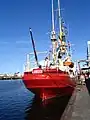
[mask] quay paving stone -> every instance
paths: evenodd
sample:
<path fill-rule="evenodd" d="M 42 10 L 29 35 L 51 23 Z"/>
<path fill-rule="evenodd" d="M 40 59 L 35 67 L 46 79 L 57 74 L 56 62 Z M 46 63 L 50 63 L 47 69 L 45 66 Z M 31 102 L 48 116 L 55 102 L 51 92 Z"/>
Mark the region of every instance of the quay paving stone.
<path fill-rule="evenodd" d="M 71 120 L 90 120 L 90 96 L 87 89 L 85 85 L 83 85 L 77 93 L 75 103 L 74 101 L 74 106 L 72 114 Z"/>

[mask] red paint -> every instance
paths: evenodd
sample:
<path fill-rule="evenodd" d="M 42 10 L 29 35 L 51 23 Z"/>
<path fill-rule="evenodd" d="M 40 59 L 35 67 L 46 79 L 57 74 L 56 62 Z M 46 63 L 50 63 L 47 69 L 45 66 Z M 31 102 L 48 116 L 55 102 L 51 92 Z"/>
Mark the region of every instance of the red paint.
<path fill-rule="evenodd" d="M 34 69 L 33 72 L 24 72 L 23 81 L 27 89 L 28 89 L 36 95 L 40 97 L 41 99 L 42 97 L 42 100 L 58 96 L 67 95 L 71 95 L 76 85 L 75 84 L 74 80 L 71 80 L 71 79 L 67 73 L 56 69 L 52 69 L 48 68 L 49 69 Z"/>

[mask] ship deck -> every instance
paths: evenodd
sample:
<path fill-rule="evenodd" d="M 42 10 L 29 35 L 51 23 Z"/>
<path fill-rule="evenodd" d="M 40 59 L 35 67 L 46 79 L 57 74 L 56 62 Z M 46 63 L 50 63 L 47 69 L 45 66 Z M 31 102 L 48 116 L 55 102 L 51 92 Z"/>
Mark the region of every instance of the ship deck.
<path fill-rule="evenodd" d="M 76 88 L 76 89 L 73 94 L 69 102 L 68 103 L 68 104 L 60 120 L 90 120 L 90 97 L 89 90 L 88 86 L 90 87 L 89 85 L 90 85 L 89 83 L 88 85 L 89 86 L 85 85 L 78 85 Z"/>

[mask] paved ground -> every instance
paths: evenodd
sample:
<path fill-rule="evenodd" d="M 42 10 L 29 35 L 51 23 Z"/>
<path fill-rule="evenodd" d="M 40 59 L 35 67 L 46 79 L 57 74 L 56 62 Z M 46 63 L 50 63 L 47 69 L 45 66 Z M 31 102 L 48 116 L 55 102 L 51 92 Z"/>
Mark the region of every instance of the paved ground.
<path fill-rule="evenodd" d="M 83 86 L 81 86 L 81 90 L 77 92 L 76 97 L 76 99 L 74 103 L 72 115 L 71 120 L 90 120 L 90 96 L 87 89 L 85 85 Z"/>
<path fill-rule="evenodd" d="M 77 86 L 77 88 L 73 95 L 72 96 L 67 106 L 67 107 L 64 112 L 61 118 L 61 120 L 90 120 L 90 96 L 87 88 L 86 85 L 82 85 L 84 86 Z"/>

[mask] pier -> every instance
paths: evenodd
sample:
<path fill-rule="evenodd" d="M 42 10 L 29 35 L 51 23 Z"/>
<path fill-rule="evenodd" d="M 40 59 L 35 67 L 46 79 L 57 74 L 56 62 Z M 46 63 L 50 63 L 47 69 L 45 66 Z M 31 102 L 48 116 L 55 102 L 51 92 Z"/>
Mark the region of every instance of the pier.
<path fill-rule="evenodd" d="M 15 79 L 22 79 L 22 74 L 16 73 L 12 74 L 0 74 L 0 80 L 4 80 Z"/>
<path fill-rule="evenodd" d="M 89 90 L 87 86 L 88 85 L 77 85 L 76 89 L 73 94 L 69 102 L 68 103 L 67 107 L 66 107 L 64 112 L 60 120 L 90 120 L 90 99 Z"/>

